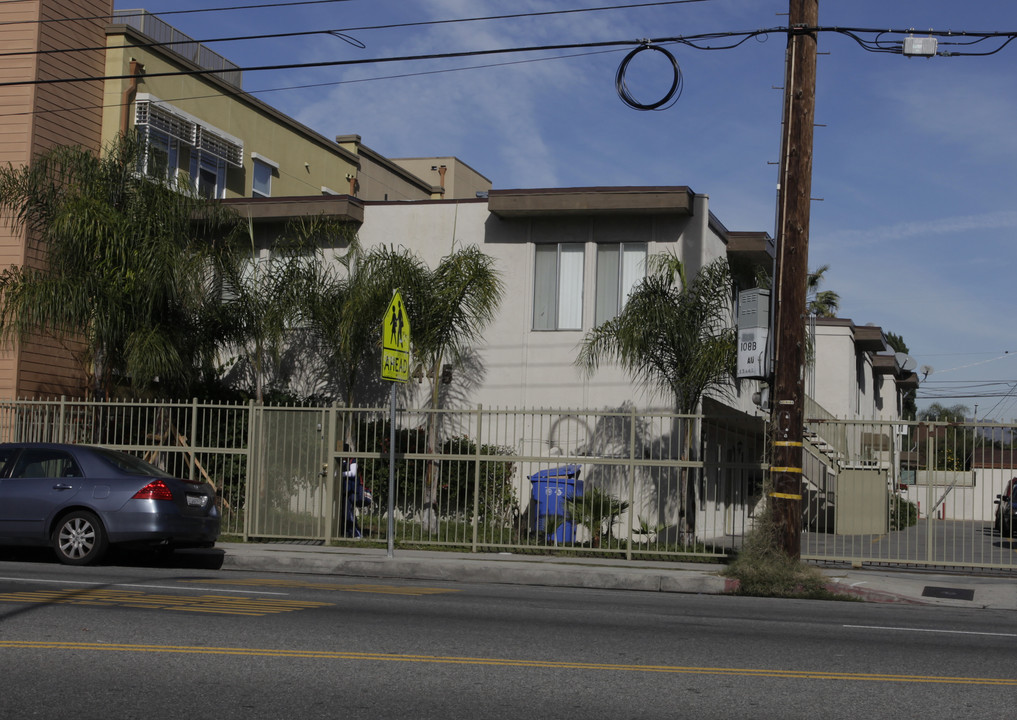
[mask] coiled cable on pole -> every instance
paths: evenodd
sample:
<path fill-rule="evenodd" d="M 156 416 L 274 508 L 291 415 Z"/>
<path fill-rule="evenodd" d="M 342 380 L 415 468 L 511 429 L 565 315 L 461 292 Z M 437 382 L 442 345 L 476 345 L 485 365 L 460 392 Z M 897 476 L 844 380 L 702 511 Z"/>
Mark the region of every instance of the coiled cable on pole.
<path fill-rule="evenodd" d="M 667 50 L 659 46 L 644 42 L 627 54 L 620 64 L 616 74 L 616 91 L 623 102 L 630 107 L 643 111 L 656 110 L 675 101 L 680 97 L 683 85 L 683 75 L 675 57 Z M 673 74 L 673 81 L 669 90 L 660 100 L 652 103 L 641 103 L 634 98 L 628 88 L 625 81 L 625 75 L 629 64 L 635 56 L 646 50 L 652 50 L 663 54 L 671 63 Z"/>

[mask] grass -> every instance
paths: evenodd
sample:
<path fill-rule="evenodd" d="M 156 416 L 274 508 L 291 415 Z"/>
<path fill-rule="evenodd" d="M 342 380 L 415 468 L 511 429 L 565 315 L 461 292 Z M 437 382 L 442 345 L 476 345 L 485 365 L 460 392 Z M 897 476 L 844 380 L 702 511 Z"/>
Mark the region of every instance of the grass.
<path fill-rule="evenodd" d="M 803 563 L 800 559 L 788 557 L 780 547 L 777 525 L 768 507 L 750 534 L 746 535 L 744 545 L 727 567 L 724 575 L 740 582 L 734 594 L 758 597 L 834 600 L 856 601 L 857 598 L 832 592 L 826 588 L 826 577 L 819 568 Z"/>

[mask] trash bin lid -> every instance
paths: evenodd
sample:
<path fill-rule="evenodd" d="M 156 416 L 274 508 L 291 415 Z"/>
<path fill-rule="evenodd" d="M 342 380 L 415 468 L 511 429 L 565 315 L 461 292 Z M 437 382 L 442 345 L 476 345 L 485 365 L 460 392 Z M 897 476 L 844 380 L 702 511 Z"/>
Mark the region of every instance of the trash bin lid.
<path fill-rule="evenodd" d="M 554 479 L 573 479 L 577 477 L 581 469 L 581 465 L 575 464 L 566 465 L 542 470 L 529 476 L 530 482 L 537 482 Z"/>

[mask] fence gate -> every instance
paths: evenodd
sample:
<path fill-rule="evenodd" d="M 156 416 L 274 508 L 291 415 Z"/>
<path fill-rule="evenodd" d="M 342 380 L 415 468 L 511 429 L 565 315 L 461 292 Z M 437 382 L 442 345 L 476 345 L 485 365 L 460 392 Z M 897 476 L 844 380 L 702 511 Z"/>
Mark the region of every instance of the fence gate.
<path fill-rule="evenodd" d="M 334 428 L 330 422 L 330 412 L 326 409 L 254 407 L 250 427 L 251 469 L 249 477 L 245 531 L 246 536 L 295 539 L 329 539 L 333 524 L 333 487 L 329 448 L 334 444 Z"/>

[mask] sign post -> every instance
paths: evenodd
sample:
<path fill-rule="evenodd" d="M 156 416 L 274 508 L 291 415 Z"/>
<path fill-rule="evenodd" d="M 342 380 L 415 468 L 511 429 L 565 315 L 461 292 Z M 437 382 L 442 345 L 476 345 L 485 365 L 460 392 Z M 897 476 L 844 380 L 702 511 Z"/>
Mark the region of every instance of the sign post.
<path fill-rule="evenodd" d="M 382 330 L 382 361 L 381 376 L 383 380 L 391 381 L 390 401 L 389 474 L 388 492 L 387 553 L 388 557 L 394 557 L 394 521 L 396 422 L 396 383 L 407 383 L 409 376 L 410 322 L 399 291 L 395 290 L 391 301 L 385 313 Z"/>

